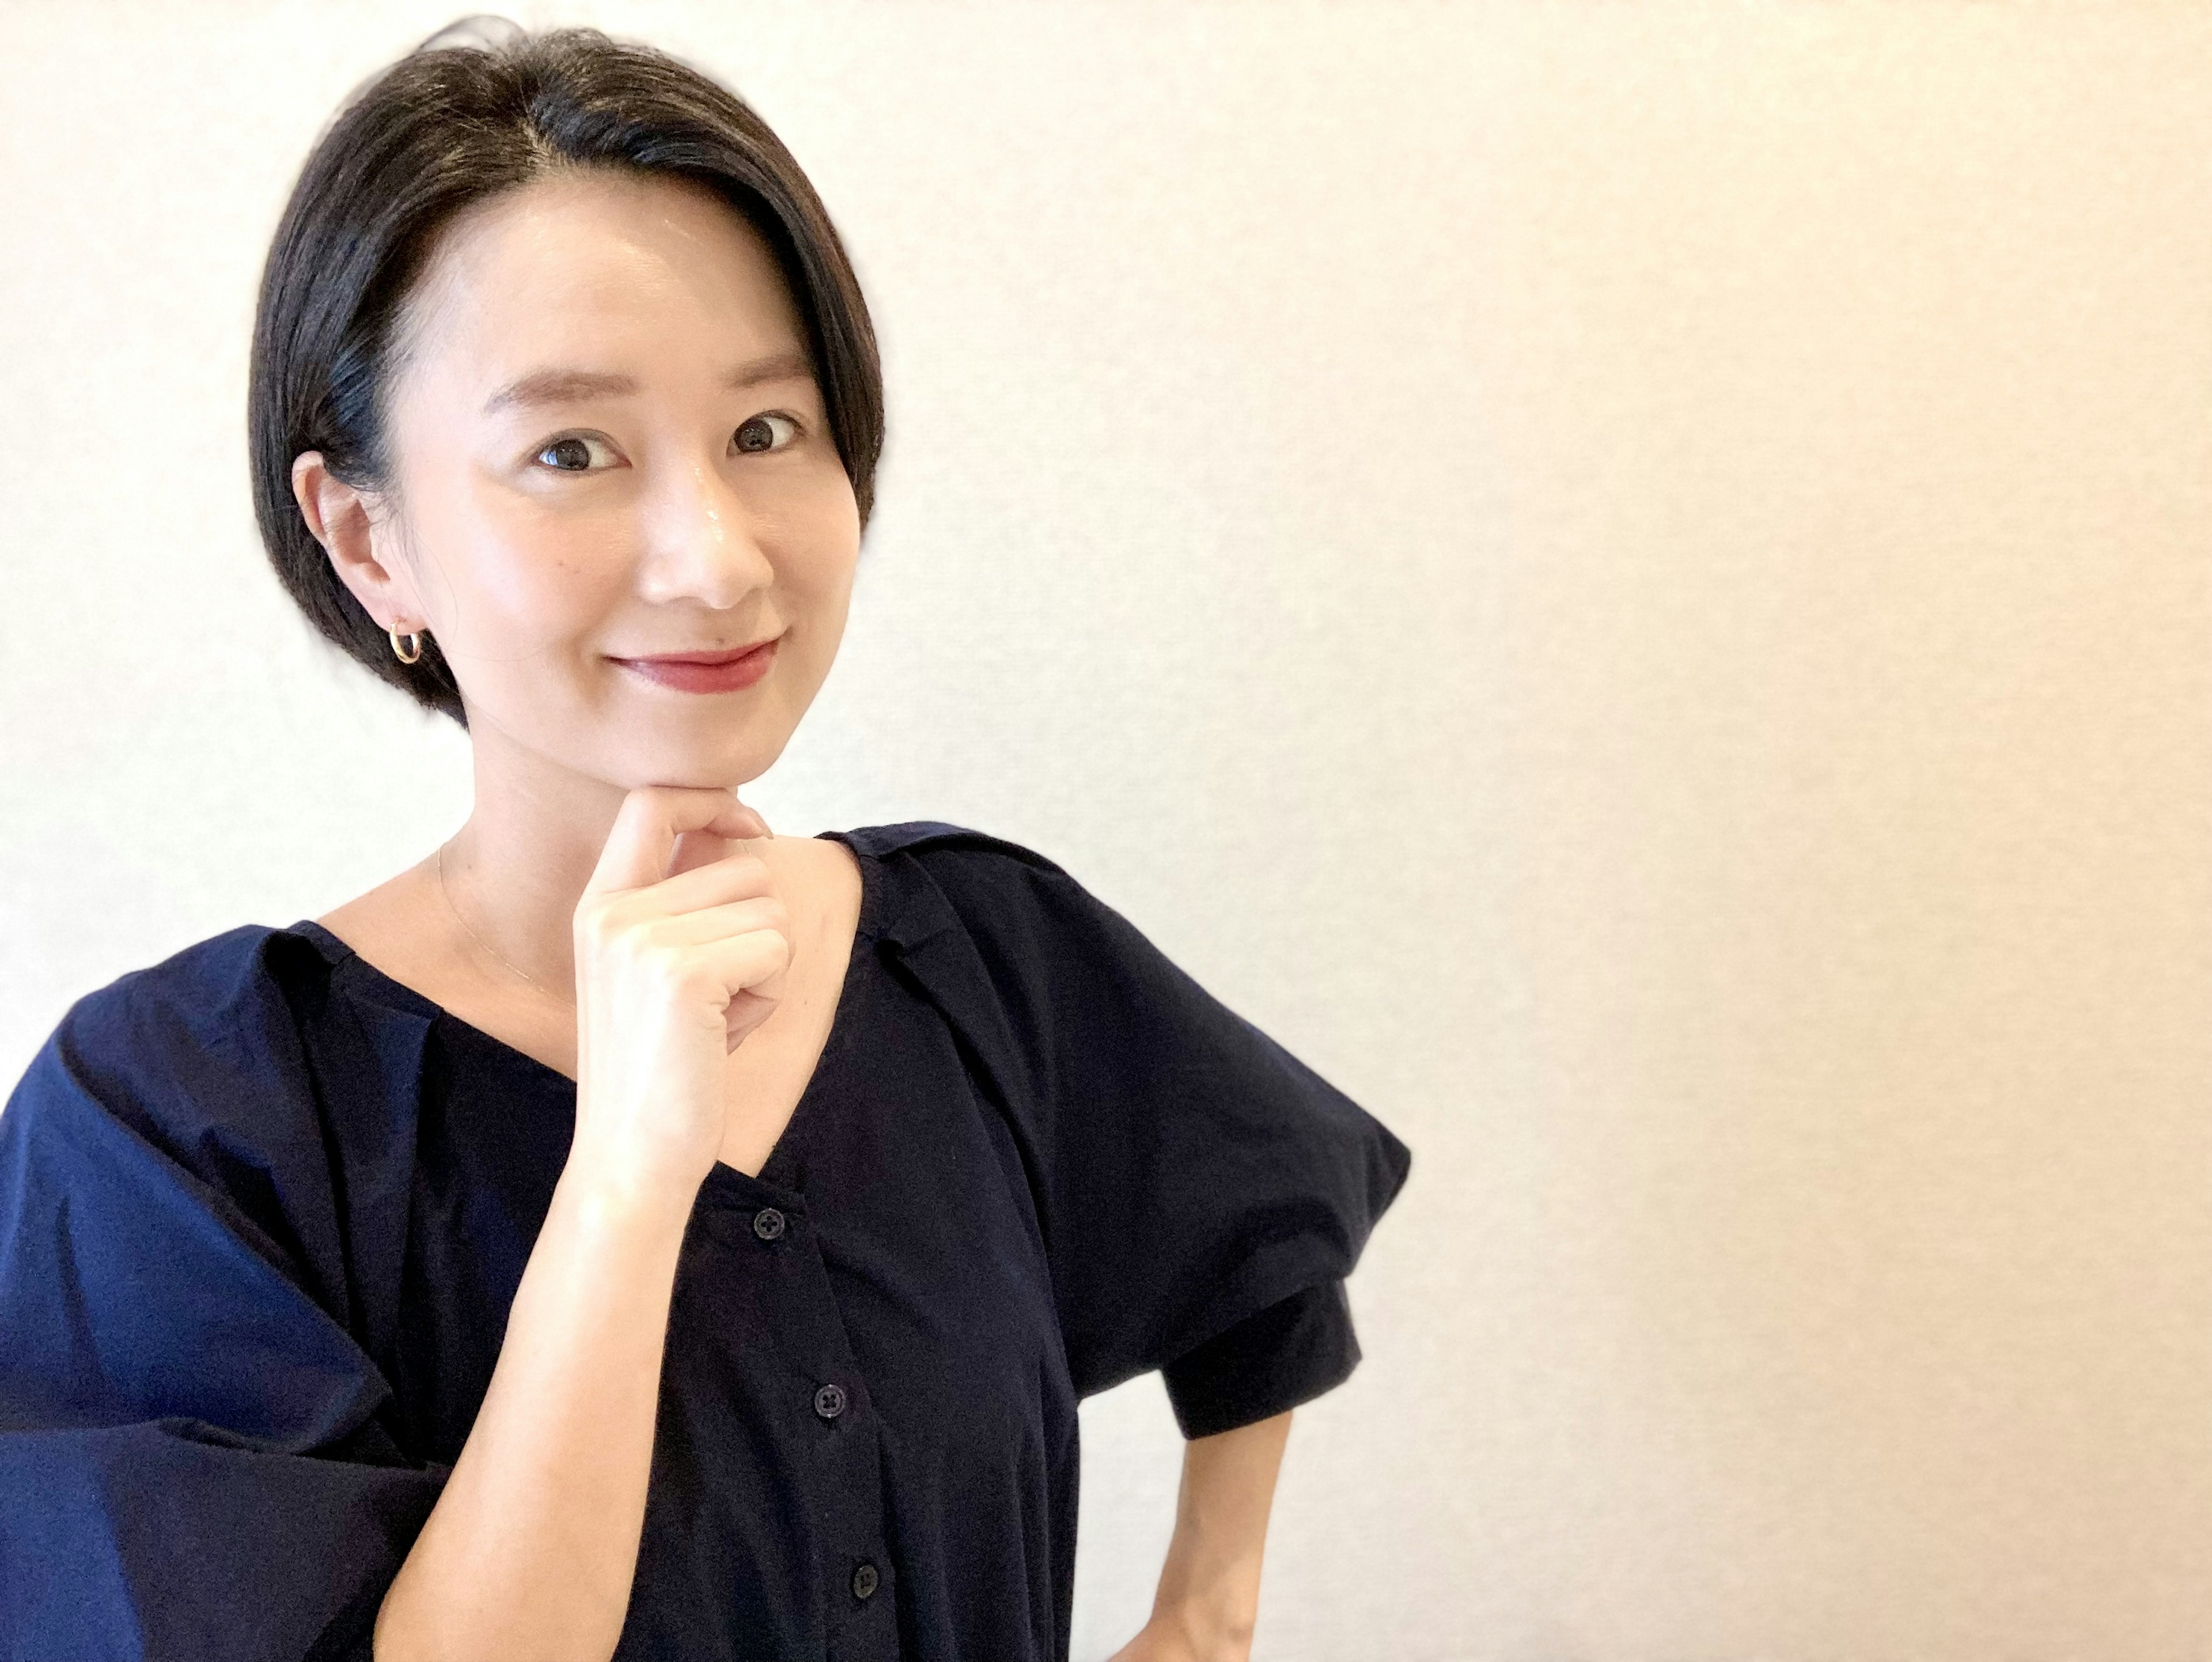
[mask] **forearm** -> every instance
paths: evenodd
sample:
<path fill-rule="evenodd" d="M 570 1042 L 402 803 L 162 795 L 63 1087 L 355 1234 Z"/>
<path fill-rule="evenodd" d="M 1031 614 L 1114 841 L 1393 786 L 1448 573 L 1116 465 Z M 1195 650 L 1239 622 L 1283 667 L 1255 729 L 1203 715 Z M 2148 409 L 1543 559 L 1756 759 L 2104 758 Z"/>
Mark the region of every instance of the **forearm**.
<path fill-rule="evenodd" d="M 512 1305 L 501 1351 L 478 1415 L 441 1497 L 382 1604 L 374 1638 L 376 1662 L 460 1662 L 525 1656 L 546 1662 L 605 1662 L 617 1643 L 629 1596 L 641 1531 L 673 1275 L 688 1213 L 665 1196 L 623 1196 L 577 1179 L 574 1166 L 563 1174 Z"/>
<path fill-rule="evenodd" d="M 1257 1610 L 1263 1549 L 1274 1489 L 1292 1415 L 1289 1410 L 1261 1422 L 1186 1442 L 1175 1529 L 1156 1598 L 1151 1624 L 1173 1637 L 1190 1655 L 1214 1662 L 1231 1662 L 1249 1655 Z"/>

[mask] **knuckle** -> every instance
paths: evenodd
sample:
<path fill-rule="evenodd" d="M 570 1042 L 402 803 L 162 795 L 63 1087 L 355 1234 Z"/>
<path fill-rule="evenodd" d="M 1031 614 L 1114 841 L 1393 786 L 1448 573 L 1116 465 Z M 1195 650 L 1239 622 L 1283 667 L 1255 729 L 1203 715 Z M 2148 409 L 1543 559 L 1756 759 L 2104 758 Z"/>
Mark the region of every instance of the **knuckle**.
<path fill-rule="evenodd" d="M 631 968 L 648 967 L 654 944 L 649 929 L 625 921 L 610 925 L 599 940 L 599 951 L 602 957 L 615 964 Z"/>

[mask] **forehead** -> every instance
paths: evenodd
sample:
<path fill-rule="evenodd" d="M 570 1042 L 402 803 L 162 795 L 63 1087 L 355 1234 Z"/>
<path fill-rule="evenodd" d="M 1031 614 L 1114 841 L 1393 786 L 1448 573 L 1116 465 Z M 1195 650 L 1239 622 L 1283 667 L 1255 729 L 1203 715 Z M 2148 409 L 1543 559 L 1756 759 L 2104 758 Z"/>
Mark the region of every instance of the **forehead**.
<path fill-rule="evenodd" d="M 400 329 L 406 357 L 423 368 L 471 382 L 504 374 L 524 361 L 637 359 L 640 356 L 723 361 L 799 348 L 804 332 L 781 271 L 764 240 L 744 217 L 707 187 L 686 180 L 592 169 L 545 176 L 471 207 L 447 226 L 409 299 Z"/>

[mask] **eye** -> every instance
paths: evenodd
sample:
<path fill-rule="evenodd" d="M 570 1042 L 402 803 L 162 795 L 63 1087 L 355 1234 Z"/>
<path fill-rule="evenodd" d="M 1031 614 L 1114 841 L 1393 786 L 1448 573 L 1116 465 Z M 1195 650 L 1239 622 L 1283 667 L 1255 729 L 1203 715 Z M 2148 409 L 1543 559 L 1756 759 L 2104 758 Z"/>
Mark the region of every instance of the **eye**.
<path fill-rule="evenodd" d="M 551 465 L 551 471 L 578 472 L 591 471 L 591 447 L 595 445 L 612 454 L 604 440 L 587 435 L 573 435 L 564 436 L 550 442 L 533 455 L 533 461 L 550 456 L 559 458 Z"/>
<path fill-rule="evenodd" d="M 798 435 L 798 423 L 791 417 L 778 411 L 753 416 L 735 430 L 736 447 L 742 453 L 757 454 L 782 447 Z"/>

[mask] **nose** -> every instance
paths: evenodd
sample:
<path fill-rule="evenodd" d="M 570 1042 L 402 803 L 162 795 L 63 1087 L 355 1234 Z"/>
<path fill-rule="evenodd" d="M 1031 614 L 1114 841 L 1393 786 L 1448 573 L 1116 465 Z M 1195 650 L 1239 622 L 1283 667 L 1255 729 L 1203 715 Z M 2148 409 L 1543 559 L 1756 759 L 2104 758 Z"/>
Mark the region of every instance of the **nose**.
<path fill-rule="evenodd" d="M 656 492 L 646 527 L 647 552 L 640 572 L 639 587 L 643 598 L 653 603 L 690 601 L 717 610 L 729 610 L 773 580 L 774 569 L 745 502 L 717 467 L 704 460 L 694 460 L 684 467 L 670 470 L 665 487 Z"/>

